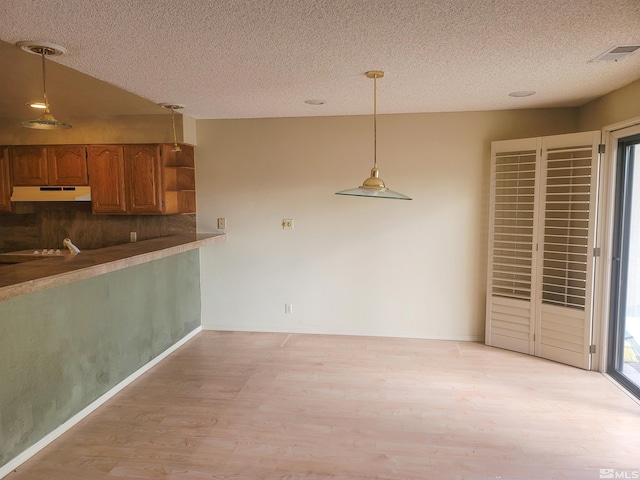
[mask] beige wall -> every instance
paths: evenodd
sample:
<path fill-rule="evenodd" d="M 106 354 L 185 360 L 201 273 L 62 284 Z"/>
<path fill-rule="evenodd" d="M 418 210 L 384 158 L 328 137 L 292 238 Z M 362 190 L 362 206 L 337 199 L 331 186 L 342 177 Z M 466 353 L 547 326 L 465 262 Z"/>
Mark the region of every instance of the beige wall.
<path fill-rule="evenodd" d="M 392 115 L 378 117 L 378 157 L 381 176 L 391 188 L 414 197 L 412 202 L 336 196 L 334 192 L 359 185 L 368 174 L 372 164 L 372 127 L 371 116 L 233 120 L 201 120 L 197 122 L 197 154 L 198 228 L 201 232 L 215 231 L 218 217 L 226 217 L 228 240 L 216 249 L 203 249 L 201 260 L 202 316 L 204 328 L 216 329 L 332 333 L 474 340 L 483 338 L 486 272 L 489 153 L 492 140 L 571 132 L 577 130 L 577 109 Z M 293 217 L 296 230 L 282 230 L 281 220 Z M 284 303 L 293 303 L 293 314 L 284 314 Z"/>
<path fill-rule="evenodd" d="M 640 116 L 640 79 L 605 96 L 599 98 L 587 104 L 580 108 L 579 125 L 579 131 L 597 130 L 606 126 Z"/>

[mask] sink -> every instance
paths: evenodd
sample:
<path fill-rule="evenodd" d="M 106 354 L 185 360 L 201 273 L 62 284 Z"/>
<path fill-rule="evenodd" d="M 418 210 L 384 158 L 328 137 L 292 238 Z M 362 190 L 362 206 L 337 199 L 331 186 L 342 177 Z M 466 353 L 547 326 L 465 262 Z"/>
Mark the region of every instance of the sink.
<path fill-rule="evenodd" d="M 0 265 L 11 265 L 49 258 L 65 258 L 70 255 L 70 251 L 51 251 L 51 253 L 43 253 L 42 251 L 30 250 L 22 250 L 24 251 L 19 251 L 0 254 Z"/>

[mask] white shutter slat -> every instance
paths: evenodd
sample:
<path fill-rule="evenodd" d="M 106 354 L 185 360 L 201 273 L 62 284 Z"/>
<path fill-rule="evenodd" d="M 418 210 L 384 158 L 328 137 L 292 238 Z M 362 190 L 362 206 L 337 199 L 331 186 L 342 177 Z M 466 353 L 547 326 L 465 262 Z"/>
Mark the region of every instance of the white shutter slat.
<path fill-rule="evenodd" d="M 496 337 L 494 346 L 511 350 L 517 351 L 525 346 L 528 345 L 529 333 L 529 329 L 528 325 L 522 327 L 521 331 L 517 329 L 518 325 L 514 325 L 507 322 L 498 322 L 498 320 L 494 326 L 494 334 Z M 520 348 L 520 344 L 524 345 Z"/>
<path fill-rule="evenodd" d="M 493 303 L 492 311 L 499 313 L 511 315 L 515 317 L 520 317 L 525 318 L 528 314 L 529 310 L 528 306 L 524 305 L 518 301 L 510 301 L 507 299 L 499 299 Z"/>
<path fill-rule="evenodd" d="M 494 311 L 494 315 L 493 319 L 497 326 L 501 322 L 503 322 L 502 326 L 505 327 L 504 323 L 508 323 L 511 327 L 517 330 L 527 331 L 528 333 L 530 323 L 526 317 L 522 317 L 514 316 L 511 314 L 502 313 Z"/>

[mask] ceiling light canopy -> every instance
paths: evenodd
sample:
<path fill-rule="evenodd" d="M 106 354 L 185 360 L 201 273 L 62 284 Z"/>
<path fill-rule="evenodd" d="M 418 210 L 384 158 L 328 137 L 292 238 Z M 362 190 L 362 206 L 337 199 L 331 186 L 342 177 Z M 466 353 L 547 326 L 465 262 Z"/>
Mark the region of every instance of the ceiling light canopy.
<path fill-rule="evenodd" d="M 34 102 L 29 105 L 35 108 L 43 108 L 44 112 L 41 116 L 35 119 L 21 122 L 23 127 L 44 130 L 58 130 L 72 128 L 71 124 L 58 120 L 51 114 L 46 92 L 46 73 L 45 56 L 60 56 L 67 52 L 63 47 L 51 43 L 43 42 L 39 42 L 21 41 L 16 44 L 20 48 L 29 53 L 40 55 L 42 62 L 43 92 L 43 102 Z"/>
<path fill-rule="evenodd" d="M 171 110 L 172 120 L 173 137 L 174 141 L 174 145 L 171 150 L 173 152 L 182 152 L 181 147 L 178 145 L 177 140 L 175 122 L 175 110 L 179 110 L 185 108 L 185 105 L 173 103 L 162 103 L 158 105 Z"/>
<path fill-rule="evenodd" d="M 369 78 L 374 80 L 373 124 L 374 156 L 373 167 L 371 171 L 370 177 L 364 180 L 363 184 L 359 187 L 336 192 L 337 195 L 358 196 L 380 198 L 408 200 L 413 200 L 405 195 L 388 189 L 383 181 L 379 176 L 379 171 L 377 167 L 377 101 L 376 80 L 384 76 L 384 72 L 376 70 L 366 72 L 365 75 Z"/>

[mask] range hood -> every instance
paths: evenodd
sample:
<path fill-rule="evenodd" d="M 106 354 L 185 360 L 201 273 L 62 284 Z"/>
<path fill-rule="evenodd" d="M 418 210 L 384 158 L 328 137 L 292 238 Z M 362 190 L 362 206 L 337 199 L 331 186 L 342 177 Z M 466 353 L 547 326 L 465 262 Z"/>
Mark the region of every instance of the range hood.
<path fill-rule="evenodd" d="M 29 201 L 91 201 L 91 192 L 89 186 L 17 186 L 13 188 L 13 193 L 10 199 L 12 202 Z"/>

